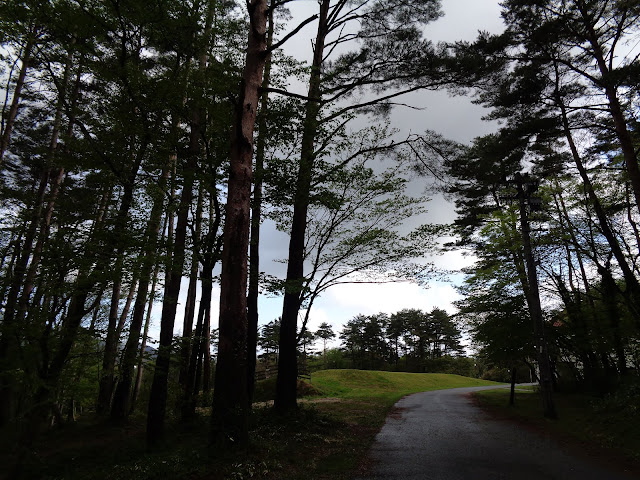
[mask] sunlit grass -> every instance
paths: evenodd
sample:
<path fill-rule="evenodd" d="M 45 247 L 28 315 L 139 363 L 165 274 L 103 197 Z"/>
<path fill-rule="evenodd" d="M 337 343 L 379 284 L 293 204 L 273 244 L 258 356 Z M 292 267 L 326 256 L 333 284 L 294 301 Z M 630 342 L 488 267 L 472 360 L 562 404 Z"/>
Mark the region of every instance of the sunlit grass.
<path fill-rule="evenodd" d="M 338 370 L 325 370 L 314 373 L 311 380 L 312 384 L 325 395 L 345 399 L 377 399 L 394 402 L 406 395 L 426 391 L 464 387 L 498 385 L 498 383 L 451 374 L 391 372 L 380 371 Z"/>

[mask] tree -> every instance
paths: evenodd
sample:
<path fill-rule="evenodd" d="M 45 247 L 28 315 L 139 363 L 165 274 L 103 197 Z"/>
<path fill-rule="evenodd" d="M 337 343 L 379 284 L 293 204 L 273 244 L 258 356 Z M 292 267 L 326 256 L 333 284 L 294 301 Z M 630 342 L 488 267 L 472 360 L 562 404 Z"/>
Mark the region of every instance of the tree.
<path fill-rule="evenodd" d="M 246 445 L 248 438 L 248 420 L 247 335 L 246 291 L 247 283 L 247 252 L 249 244 L 250 206 L 252 171 L 253 137 L 259 94 L 267 53 L 266 27 L 268 14 L 266 0 L 252 0 L 247 2 L 249 17 L 249 29 L 247 53 L 232 135 L 228 194 L 225 218 L 224 239 L 220 285 L 219 350 L 215 381 L 212 416 L 212 437 L 214 442 L 223 445 L 229 445 L 229 441 L 241 446 Z"/>
<path fill-rule="evenodd" d="M 280 319 L 276 319 L 262 326 L 258 340 L 258 344 L 265 352 L 265 357 L 269 360 L 271 353 L 275 354 L 277 359 L 280 328 Z"/>
<path fill-rule="evenodd" d="M 327 323 L 323 321 L 315 332 L 315 336 L 323 341 L 323 364 L 326 369 L 326 347 L 327 341 L 331 340 L 336 337 L 336 335 L 333 330 L 331 326 Z"/>
<path fill-rule="evenodd" d="M 348 122 L 351 112 L 387 111 L 392 104 L 391 99 L 404 92 L 424 88 L 433 88 L 443 80 L 427 76 L 432 71 L 433 47 L 421 39 L 420 26 L 439 17 L 439 2 L 426 0 L 383 2 L 371 1 L 353 5 L 343 0 L 336 1 L 322 0 L 319 5 L 319 15 L 308 87 L 293 206 L 285 292 L 283 301 L 280 352 L 275 408 L 282 413 L 296 408 L 296 337 L 298 313 L 301 307 L 304 278 L 304 253 L 307 223 L 316 160 L 329 142 L 316 144 L 322 126 L 334 130 L 328 122 L 336 119 L 340 129 Z M 326 109 L 367 87 L 379 95 L 371 101 L 356 102 L 346 107 L 338 107 L 332 112 Z M 335 47 L 354 40 L 367 44 L 358 50 L 341 55 L 329 69 L 329 58 Z M 394 93 L 384 95 L 385 88 L 399 87 Z M 360 28 L 352 34 L 350 26 L 360 21 Z M 338 37 L 334 40 L 326 40 L 333 31 Z"/>
<path fill-rule="evenodd" d="M 343 346 L 347 351 L 355 368 L 364 369 L 375 369 L 380 367 L 386 358 L 387 348 L 384 338 L 384 330 L 388 321 L 388 316 L 383 313 L 371 316 L 359 315 L 348 321 L 344 326 L 340 336 Z"/>

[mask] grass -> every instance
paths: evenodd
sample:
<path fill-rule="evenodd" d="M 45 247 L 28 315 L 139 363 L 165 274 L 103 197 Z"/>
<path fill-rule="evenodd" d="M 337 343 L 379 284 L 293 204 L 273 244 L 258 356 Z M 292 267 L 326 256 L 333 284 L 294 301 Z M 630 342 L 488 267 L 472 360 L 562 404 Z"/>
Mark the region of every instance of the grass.
<path fill-rule="evenodd" d="M 314 396 L 306 399 L 297 413 L 287 417 L 277 416 L 270 407 L 255 408 L 251 420 L 251 444 L 246 451 L 227 454 L 211 450 L 207 440 L 209 422 L 206 411 L 192 424 L 184 425 L 174 420 L 167 421 L 168 443 L 163 449 L 151 452 L 144 448 L 144 418 L 134 418 L 124 427 L 110 427 L 87 418 L 78 423 L 50 431 L 40 439 L 20 477 L 13 478 L 117 480 L 140 479 L 228 479 L 232 480 L 253 479 L 347 480 L 366 467 L 366 453 L 394 403 L 405 395 L 422 391 L 478 385 L 490 385 L 495 383 L 455 375 L 382 372 L 347 370 L 332 370 L 313 373 L 311 385 L 300 385 L 305 392 Z M 11 465 L 12 449 L 6 437 L 0 443 L 0 478 L 9 478 L 1 465 Z M 273 395 L 273 381 L 266 381 L 259 389 L 263 401 Z"/>
<path fill-rule="evenodd" d="M 584 394 L 555 393 L 554 400 L 558 416 L 558 420 L 549 420 L 542 417 L 542 406 L 540 397 L 535 389 L 528 391 L 516 391 L 515 406 L 508 406 L 509 390 L 475 391 L 474 396 L 480 406 L 496 416 L 516 422 L 539 433 L 556 438 L 562 445 L 568 445 L 576 452 L 598 458 L 603 462 L 640 475 L 640 413 L 634 402 L 621 405 L 617 402 Z"/>
<path fill-rule="evenodd" d="M 312 378 L 312 385 L 327 396 L 345 399 L 376 399 L 394 403 L 404 396 L 413 393 L 442 389 L 488 385 L 498 385 L 498 383 L 456 375 L 431 373 L 425 374 L 398 372 L 346 370 L 324 370 L 314 374 Z"/>

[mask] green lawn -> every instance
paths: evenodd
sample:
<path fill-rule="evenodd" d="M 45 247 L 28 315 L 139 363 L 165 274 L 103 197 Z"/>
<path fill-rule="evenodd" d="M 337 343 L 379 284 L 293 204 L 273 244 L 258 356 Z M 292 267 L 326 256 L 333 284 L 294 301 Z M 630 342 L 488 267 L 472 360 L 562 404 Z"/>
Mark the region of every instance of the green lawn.
<path fill-rule="evenodd" d="M 326 396 L 344 399 L 378 399 L 382 401 L 394 403 L 405 395 L 425 391 L 463 387 L 491 385 L 499 383 L 455 375 L 431 373 L 426 374 L 398 372 L 345 370 L 326 370 L 313 373 L 311 381 L 312 385 Z"/>

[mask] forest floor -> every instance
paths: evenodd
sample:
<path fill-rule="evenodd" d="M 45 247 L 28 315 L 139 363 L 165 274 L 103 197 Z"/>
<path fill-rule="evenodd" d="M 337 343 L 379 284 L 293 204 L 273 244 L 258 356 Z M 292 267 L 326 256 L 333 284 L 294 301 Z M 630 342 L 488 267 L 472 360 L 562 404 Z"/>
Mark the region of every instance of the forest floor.
<path fill-rule="evenodd" d="M 484 391 L 471 394 L 474 401 L 489 414 L 502 421 L 514 422 L 523 428 L 554 439 L 578 455 L 595 459 L 604 466 L 626 473 L 640 479 L 640 408 L 632 398 L 626 399 L 623 394 L 616 397 L 598 397 L 591 395 L 572 393 L 555 393 L 554 400 L 559 417 L 555 420 L 543 419 L 541 400 L 534 387 L 526 391 L 516 391 L 514 406 L 509 406 L 509 389 Z"/>

